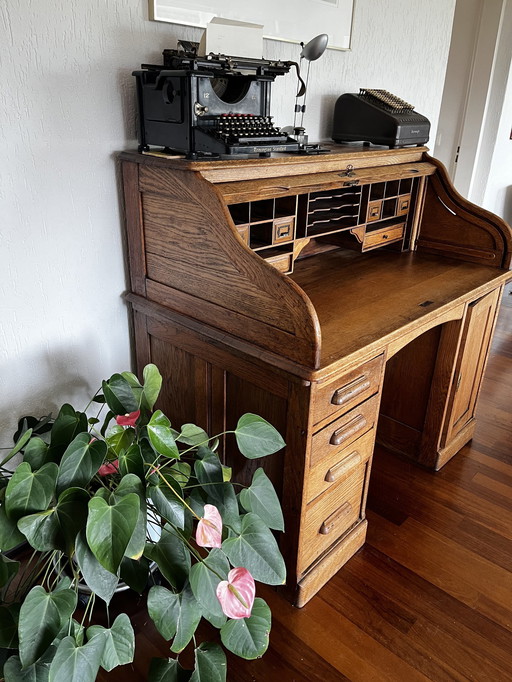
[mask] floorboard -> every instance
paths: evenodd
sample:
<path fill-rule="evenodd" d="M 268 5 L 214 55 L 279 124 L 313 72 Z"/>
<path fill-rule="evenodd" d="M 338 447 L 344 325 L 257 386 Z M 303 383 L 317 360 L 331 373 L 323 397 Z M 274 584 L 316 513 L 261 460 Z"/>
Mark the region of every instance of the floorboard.
<path fill-rule="evenodd" d="M 368 542 L 302 610 L 294 609 L 277 591 L 263 587 L 257 591 L 272 607 L 273 625 L 269 650 L 261 660 L 248 662 L 230 656 L 228 664 L 228 682 L 344 682 L 439 682 L 471 680 L 477 682 L 512 682 L 512 297 L 510 288 L 505 293 L 492 350 L 481 393 L 474 439 L 438 473 L 428 472 L 379 448 L 376 452 L 368 501 Z M 152 656 L 166 657 L 169 648 L 142 612 L 136 614 L 137 652 L 135 663 L 99 677 L 102 682 L 140 682 L 147 680 L 147 672 Z M 182 663 L 191 663 L 187 653 Z"/>

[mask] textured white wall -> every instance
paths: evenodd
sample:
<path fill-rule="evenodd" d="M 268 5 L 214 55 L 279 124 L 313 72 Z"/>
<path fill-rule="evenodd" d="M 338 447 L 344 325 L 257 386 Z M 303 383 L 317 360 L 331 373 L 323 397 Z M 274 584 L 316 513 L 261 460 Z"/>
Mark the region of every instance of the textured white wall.
<path fill-rule="evenodd" d="M 175 47 L 177 38 L 199 39 L 198 30 L 148 22 L 146 0 L 84 0 L 80 2 L 36 0 L 26 3 L 4 0 L 0 4 L 0 308 L 0 445 L 7 445 L 17 417 L 23 413 L 43 414 L 67 400 L 81 407 L 102 378 L 130 366 L 128 315 L 121 296 L 126 287 L 122 226 L 115 151 L 135 147 L 135 118 L 132 70 L 144 62 L 159 62 L 162 48 Z M 455 0 L 356 0 L 352 52 L 344 53 L 330 51 L 312 67 L 306 126 L 312 138 L 328 138 L 332 108 L 338 94 L 364 86 L 384 87 L 410 101 L 432 121 L 435 136 Z M 290 74 L 276 84 L 273 112 L 279 125 L 291 124 L 295 80 Z M 296 60 L 299 47 L 271 41 L 266 55 Z"/>

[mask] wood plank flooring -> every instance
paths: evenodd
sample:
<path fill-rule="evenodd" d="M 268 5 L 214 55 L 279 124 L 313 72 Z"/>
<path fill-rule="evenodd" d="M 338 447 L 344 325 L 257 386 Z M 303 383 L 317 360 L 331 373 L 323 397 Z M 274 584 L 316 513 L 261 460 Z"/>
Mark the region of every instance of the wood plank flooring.
<path fill-rule="evenodd" d="M 428 472 L 379 448 L 376 452 L 368 503 L 369 530 L 366 544 L 303 609 L 295 609 L 272 589 L 259 588 L 258 592 L 272 607 L 273 619 L 270 648 L 261 660 L 249 662 L 229 657 L 228 682 L 331 682 L 347 680 L 355 682 L 436 682 L 471 680 L 478 682 L 512 682 L 512 288 L 505 293 L 478 409 L 478 423 L 474 439 L 438 473 Z M 166 657 L 168 649 L 137 603 L 133 604 L 137 629 L 137 657 L 135 663 L 98 678 L 104 681 L 145 681 L 152 656 Z M 186 654 L 182 664 L 191 663 Z"/>

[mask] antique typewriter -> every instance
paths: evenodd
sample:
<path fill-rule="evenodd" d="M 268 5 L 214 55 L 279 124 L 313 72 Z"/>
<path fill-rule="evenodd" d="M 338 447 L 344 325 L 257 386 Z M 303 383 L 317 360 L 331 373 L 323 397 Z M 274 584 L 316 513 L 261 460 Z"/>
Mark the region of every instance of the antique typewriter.
<path fill-rule="evenodd" d="M 164 151 L 184 153 L 188 158 L 221 158 L 237 156 L 268 156 L 271 152 L 296 151 L 299 143 L 275 126 L 269 113 L 271 84 L 278 75 L 286 74 L 294 63 L 242 58 L 211 54 L 204 57 L 197 57 L 195 44 L 182 42 L 186 49 L 163 51 L 163 65 L 142 65 L 140 70 L 132 72 L 136 79 L 139 116 L 139 151 L 149 151 L 152 146 L 164 147 Z"/>
<path fill-rule="evenodd" d="M 346 93 L 340 96 L 335 105 L 333 124 L 332 139 L 337 143 L 346 142 L 361 141 L 395 148 L 415 145 L 419 146 L 424 144 L 429 140 L 430 122 L 426 117 L 414 111 L 414 107 L 400 98 L 382 89 L 360 89 L 359 94 L 353 93 Z"/>

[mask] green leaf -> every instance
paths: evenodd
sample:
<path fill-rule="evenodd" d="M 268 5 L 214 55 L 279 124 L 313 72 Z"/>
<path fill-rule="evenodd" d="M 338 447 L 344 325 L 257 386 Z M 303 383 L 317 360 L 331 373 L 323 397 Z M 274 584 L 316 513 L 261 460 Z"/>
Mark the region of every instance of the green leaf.
<path fill-rule="evenodd" d="M 202 609 L 204 617 L 216 627 L 219 628 L 226 622 L 226 617 L 222 610 L 220 603 L 216 595 L 216 590 L 218 585 L 221 580 L 227 580 L 227 575 L 230 569 L 229 563 L 223 552 L 217 548 L 213 548 L 204 560 L 193 565 L 190 571 L 190 582 L 191 588 L 196 598 Z"/>
<path fill-rule="evenodd" d="M 47 593 L 42 586 L 36 586 L 30 590 L 21 607 L 19 618 L 19 654 L 24 668 L 31 665 L 41 657 L 55 638 L 66 620 L 70 618 L 76 607 L 77 595 L 73 590 L 63 590 Z"/>
<path fill-rule="evenodd" d="M 62 455 L 68 446 L 73 440 L 77 434 L 88 431 L 87 414 L 75 411 L 73 407 L 68 404 L 64 404 L 61 408 L 59 413 L 53 425 L 51 432 L 50 448 L 48 454 L 48 459 L 52 461 L 59 462 Z"/>
<path fill-rule="evenodd" d="M 152 415 L 147 427 L 148 436 L 152 446 L 156 452 L 168 458 L 179 459 L 180 455 L 171 431 L 169 419 L 158 409 Z"/>
<path fill-rule="evenodd" d="M 105 457 L 107 450 L 105 442 L 97 440 L 91 440 L 89 433 L 80 433 L 76 437 L 70 444 L 64 452 L 60 465 L 59 473 L 57 481 L 57 489 L 59 493 L 69 487 L 86 487 L 96 473 L 99 469 Z"/>
<path fill-rule="evenodd" d="M 23 461 L 28 462 L 31 466 L 32 470 L 34 471 L 40 468 L 49 461 L 49 446 L 40 437 L 32 437 L 29 441 L 25 449 L 23 456 Z"/>
<path fill-rule="evenodd" d="M 152 485 L 148 486 L 148 495 L 152 501 L 158 512 L 165 520 L 177 527 L 183 529 L 185 524 L 185 509 L 183 499 L 183 494 L 180 484 L 169 474 L 164 474 L 165 482 L 160 476 L 157 485 Z"/>
<path fill-rule="evenodd" d="M 0 648 L 11 649 L 17 649 L 19 645 L 18 638 L 18 627 L 20 604 L 2 604 L 0 607 Z"/>
<path fill-rule="evenodd" d="M 191 671 L 183 669 L 177 660 L 173 659 L 161 659 L 153 658 L 151 662 L 149 671 L 148 682 L 188 682 L 191 675 Z"/>
<path fill-rule="evenodd" d="M 142 406 L 151 411 L 152 410 L 161 390 L 162 382 L 162 377 L 157 367 L 153 364 L 147 364 L 143 371 L 143 379 L 144 383 L 143 392 Z"/>
<path fill-rule="evenodd" d="M 203 642 L 199 647 L 195 649 L 195 669 L 190 679 L 190 682 L 226 682 L 227 664 L 226 657 L 222 648 L 218 645 L 213 643 Z"/>
<path fill-rule="evenodd" d="M 140 507 L 137 522 L 125 552 L 125 556 L 134 559 L 139 559 L 142 555 L 144 551 L 146 541 L 147 521 L 147 511 L 145 491 L 142 481 L 134 474 L 128 474 L 123 476 L 114 494 L 114 499 L 119 500 L 132 492 L 138 494 Z"/>
<path fill-rule="evenodd" d="M 16 520 L 7 518 L 5 507 L 5 494 L 6 488 L 0 490 L 0 551 L 6 552 L 25 541 L 25 537 L 19 530 L 17 526 Z"/>
<path fill-rule="evenodd" d="M 105 569 L 98 561 L 87 544 L 84 530 L 77 535 L 76 544 L 76 559 L 84 580 L 91 590 L 108 604 L 114 594 L 119 582 L 118 576 Z"/>
<path fill-rule="evenodd" d="M 0 553 L 0 589 L 1 589 L 7 586 L 18 572 L 20 566 L 20 562 L 12 560 Z"/>
<path fill-rule="evenodd" d="M 119 470 L 122 476 L 131 473 L 139 477 L 140 479 L 144 479 L 145 474 L 144 463 L 140 446 L 138 443 L 134 443 L 126 449 L 120 452 L 118 456 L 119 464 Z"/>
<path fill-rule="evenodd" d="M 33 473 L 28 462 L 22 462 L 17 468 L 10 479 L 6 489 L 5 504 L 6 512 L 9 518 L 16 519 L 28 514 L 46 509 L 53 496 L 59 467 L 54 463 L 48 463 Z"/>
<path fill-rule="evenodd" d="M 57 549 L 64 551 L 69 555 L 73 554 L 75 538 L 78 532 L 85 527 L 87 516 L 87 503 L 89 499 L 88 493 L 80 488 L 69 488 L 62 492 L 55 507 L 45 511 L 23 517 L 18 522 L 18 528 L 25 536 L 33 548 L 43 552 Z"/>
<path fill-rule="evenodd" d="M 147 587 L 150 574 L 150 565 L 148 559 L 142 557 L 137 560 L 131 559 L 125 556 L 122 560 L 120 567 L 120 579 L 133 590 L 139 594 L 141 594 Z"/>
<path fill-rule="evenodd" d="M 285 445 L 284 441 L 277 430 L 264 419 L 254 414 L 248 413 L 239 418 L 235 431 L 235 435 L 240 452 L 247 458 L 252 459 L 272 454 L 282 449 Z"/>
<path fill-rule="evenodd" d="M 177 440 L 191 446 L 207 445 L 209 438 L 208 434 L 201 428 L 193 424 L 188 423 L 183 425 Z"/>
<path fill-rule="evenodd" d="M 59 644 L 54 658 L 50 666 L 49 682 L 95 682 L 99 670 L 100 664 L 105 646 L 105 637 L 95 637 L 86 644 L 82 646 L 78 645 L 72 636 L 67 636 Z"/>
<path fill-rule="evenodd" d="M 242 566 L 248 569 L 255 580 L 272 585 L 284 584 L 286 577 L 286 568 L 274 537 L 271 532 L 259 517 L 252 513 L 247 513 L 242 520 L 242 529 L 239 535 L 227 539 L 222 543 L 222 548 L 233 566 Z"/>
<path fill-rule="evenodd" d="M 171 585 L 177 590 L 183 589 L 189 574 L 191 563 L 190 553 L 183 541 L 170 526 L 166 525 L 162 530 L 160 539 L 154 544 L 147 544 L 145 550 L 145 555 L 157 564 L 162 574 Z"/>
<path fill-rule="evenodd" d="M 171 649 L 175 654 L 182 651 L 190 641 L 201 619 L 201 609 L 188 585 L 181 593 L 175 594 L 163 587 L 155 586 L 150 589 L 148 596 L 148 612 L 158 630 L 166 640 L 174 639 Z"/>
<path fill-rule="evenodd" d="M 87 543 L 100 564 L 112 573 L 116 574 L 138 520 L 140 507 L 139 496 L 135 493 L 130 493 L 125 497 L 111 504 L 97 495 L 89 501 L 89 513 L 86 530 Z"/>
<path fill-rule="evenodd" d="M 107 381 L 102 383 L 103 392 L 107 403 L 109 407 L 115 415 L 123 415 L 139 410 L 139 402 L 126 378 L 119 374 L 115 374 Z"/>
<path fill-rule="evenodd" d="M 240 501 L 245 510 L 257 514 L 268 527 L 280 531 L 284 531 L 284 521 L 280 503 L 274 488 L 270 480 L 266 475 L 262 468 L 258 468 L 253 475 L 252 482 L 250 487 L 241 491 L 240 496 Z"/>
<path fill-rule="evenodd" d="M 122 613 L 115 620 L 110 629 L 106 629 L 101 626 L 92 626 L 87 629 L 87 638 L 90 641 L 96 637 L 103 637 L 105 641 L 105 646 L 100 664 L 103 669 L 109 672 L 116 667 L 127 664 L 133 661 L 135 648 L 135 636 L 128 614 Z"/>
<path fill-rule="evenodd" d="M 221 483 L 203 488 L 207 493 L 208 502 L 217 506 L 223 520 L 224 525 L 228 526 L 236 532 L 240 532 L 241 528 L 241 522 L 238 501 L 232 483 Z"/>
<path fill-rule="evenodd" d="M 262 656 L 268 648 L 271 625 L 271 613 L 270 609 L 264 600 L 256 597 L 250 618 L 238 619 L 231 619 L 220 629 L 221 639 L 222 643 L 226 648 L 240 657 L 245 659 L 252 660 Z"/>
<path fill-rule="evenodd" d="M 131 447 L 135 438 L 135 430 L 130 427 L 126 428 L 117 424 L 112 429 L 106 439 L 109 448 L 110 448 L 117 458 L 125 451 Z"/>
<path fill-rule="evenodd" d="M 4 667 L 5 682 L 48 682 L 50 665 L 55 651 L 53 646 L 48 649 L 48 655 L 46 655 L 40 660 L 34 664 L 26 668 L 22 668 L 21 662 L 18 656 L 13 656 L 9 658 Z"/>
<path fill-rule="evenodd" d="M 4 466 L 8 462 L 17 454 L 23 449 L 26 444 L 30 439 L 32 435 L 32 429 L 29 429 L 20 436 L 14 447 L 0 463 L 0 466 Z"/>
<path fill-rule="evenodd" d="M 198 480 L 207 492 L 209 488 L 213 488 L 217 484 L 222 484 L 224 480 L 223 468 L 218 455 L 205 446 L 198 449 L 198 455 L 199 459 L 196 459 L 194 463 L 194 471 Z"/>
<path fill-rule="evenodd" d="M 182 461 L 176 461 L 172 466 L 170 472 L 175 480 L 179 483 L 181 487 L 185 487 L 190 479 L 191 471 L 191 466 L 188 462 Z"/>

